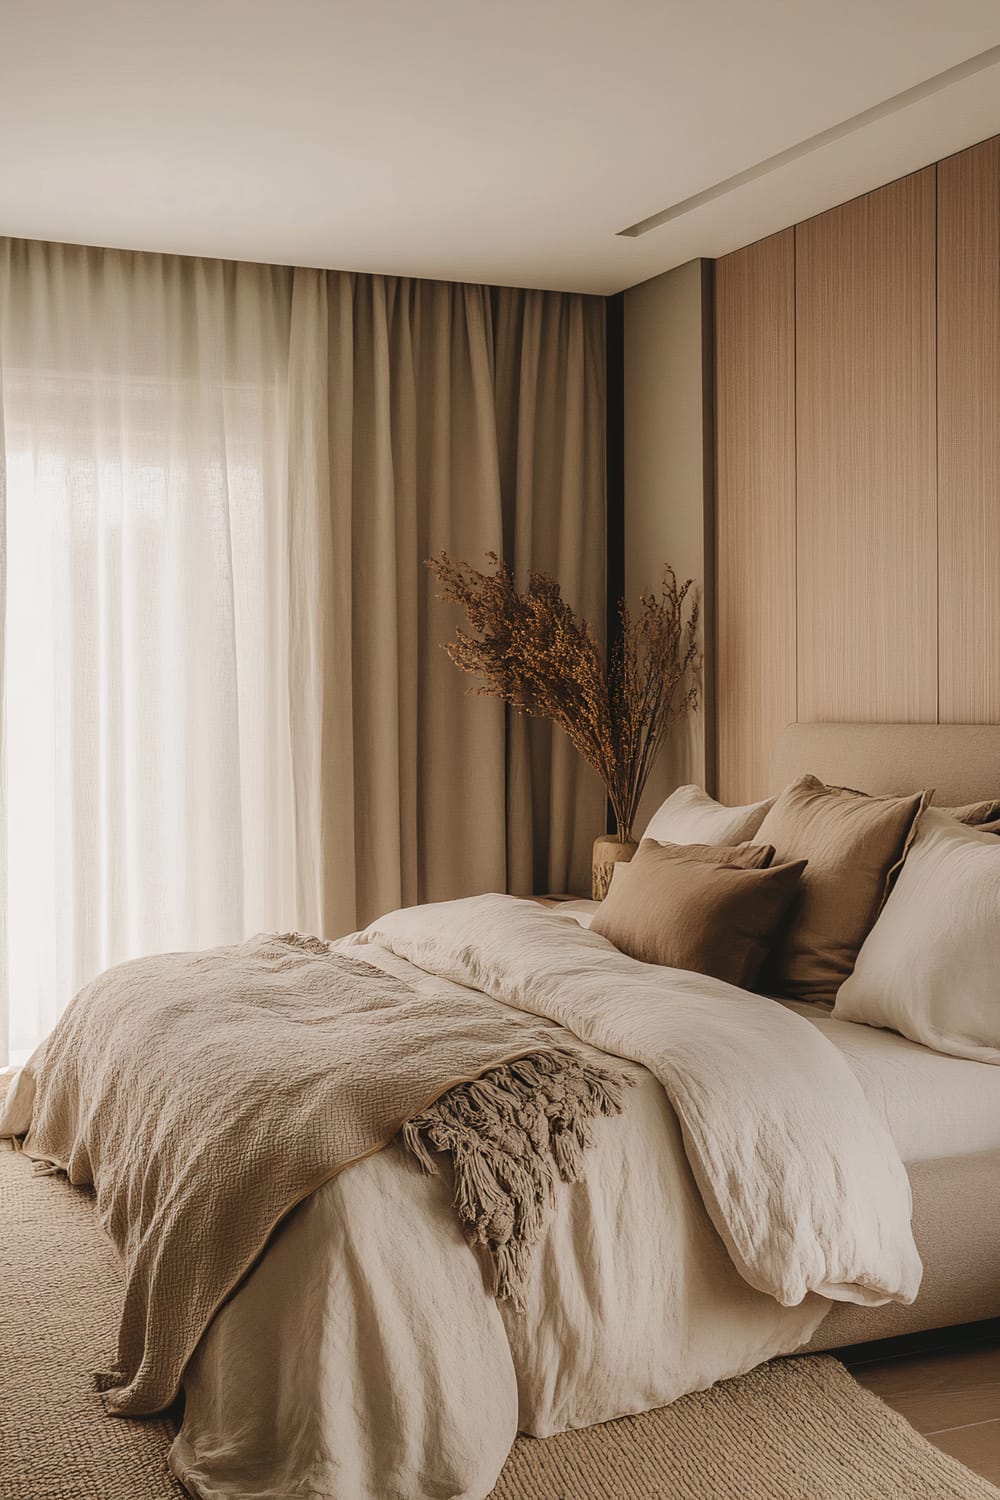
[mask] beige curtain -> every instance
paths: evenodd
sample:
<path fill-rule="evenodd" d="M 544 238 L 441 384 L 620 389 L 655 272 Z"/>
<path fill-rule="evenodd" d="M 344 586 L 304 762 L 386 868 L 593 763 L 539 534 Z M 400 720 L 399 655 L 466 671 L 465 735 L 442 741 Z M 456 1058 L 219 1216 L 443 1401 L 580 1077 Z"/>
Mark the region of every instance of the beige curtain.
<path fill-rule="evenodd" d="M 604 427 L 605 419 L 603 303 L 587 297 L 505 289 L 495 291 L 496 407 L 506 556 L 521 577 L 534 568 L 556 576 L 567 598 L 603 635 L 606 609 L 605 555 L 606 527 Z M 605 825 L 606 803 L 603 787 L 561 733 L 544 723 L 511 716 L 508 742 L 507 889 L 520 895 L 543 891 L 589 893 L 592 842 Z"/>
<path fill-rule="evenodd" d="M 394 906 L 487 890 L 587 890 L 592 839 L 604 826 L 604 791 L 561 736 L 548 725 L 507 718 L 499 704 L 474 695 L 440 648 L 459 618 L 434 598 L 434 581 L 421 562 L 442 549 L 476 564 L 491 550 L 507 557 L 523 576 L 531 566 L 553 572 L 574 604 L 602 623 L 605 593 L 603 304 L 596 298 L 296 270 L 293 296 L 291 368 L 302 377 L 292 396 L 292 509 L 303 518 L 294 572 L 311 579 L 293 657 L 302 672 L 294 709 L 311 717 L 321 704 L 321 733 L 296 736 L 318 758 L 300 776 L 297 816 L 303 900 L 320 895 L 312 926 L 338 932 Z M 334 504 L 316 503 L 315 486 Z M 325 647 L 339 642 L 336 661 Z"/>
<path fill-rule="evenodd" d="M 140 952 L 229 941 L 264 927 L 298 926 L 335 936 L 396 905 L 493 889 L 583 888 L 605 807 L 600 787 L 549 726 L 509 722 L 501 705 L 474 695 L 440 648 L 459 621 L 438 601 L 423 559 L 442 548 L 476 563 L 488 549 L 557 574 L 569 598 L 598 622 L 604 614 L 603 307 L 600 299 L 0 241 L 0 423 L 7 545 L 5 810 L 9 813 L 0 930 L 6 929 L 10 1003 L 0 1007 L 0 1056 L 33 1046 L 78 986 L 104 966 Z"/>

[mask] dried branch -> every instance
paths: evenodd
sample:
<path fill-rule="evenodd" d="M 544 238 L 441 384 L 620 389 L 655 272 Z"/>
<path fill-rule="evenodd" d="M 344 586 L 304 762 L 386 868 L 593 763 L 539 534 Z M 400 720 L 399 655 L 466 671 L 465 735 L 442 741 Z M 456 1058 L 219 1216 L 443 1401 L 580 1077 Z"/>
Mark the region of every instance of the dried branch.
<path fill-rule="evenodd" d="M 458 667 L 483 679 L 478 692 L 498 698 L 520 713 L 556 722 L 603 782 L 615 814 L 620 838 L 629 838 L 639 801 L 656 757 L 672 725 L 698 704 L 698 602 L 691 594 L 692 580 L 680 584 L 669 566 L 659 592 L 643 592 L 634 617 L 623 599 L 619 607 L 621 630 L 607 665 L 592 627 L 568 606 L 555 580 L 545 573 L 530 572 L 526 589 L 518 590 L 512 570 L 494 553 L 486 554 L 494 572 L 481 572 L 442 553 L 426 562 L 440 583 L 440 598 L 463 608 L 471 634 L 463 630 L 444 648 Z"/>

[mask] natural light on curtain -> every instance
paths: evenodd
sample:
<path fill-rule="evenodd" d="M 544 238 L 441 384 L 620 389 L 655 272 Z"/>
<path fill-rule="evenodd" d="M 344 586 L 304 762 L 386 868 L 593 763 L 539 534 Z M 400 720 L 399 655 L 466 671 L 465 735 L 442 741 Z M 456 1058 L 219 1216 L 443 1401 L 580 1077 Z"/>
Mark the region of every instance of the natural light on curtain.
<path fill-rule="evenodd" d="M 36 246 L 21 273 L 23 319 L 5 306 L 2 338 L 8 570 L 6 607 L 7 957 L 9 1053 L 16 1062 L 46 1033 L 78 985 L 112 963 L 144 952 L 236 941 L 253 929 L 289 925 L 294 917 L 287 695 L 284 435 L 288 292 L 267 269 L 128 257 Z"/>
<path fill-rule="evenodd" d="M 457 624 L 422 561 L 440 548 L 473 561 L 491 550 L 557 575 L 571 601 L 597 622 L 604 616 L 604 321 L 600 298 L 0 240 L 0 520 L 6 517 L 6 608 L 3 633 L 6 839 L 0 853 L 0 1065 L 38 1043 L 77 990 L 108 965 L 149 951 L 210 946 L 289 926 L 335 938 L 398 906 L 479 892 L 584 889 L 605 807 L 600 783 L 545 723 L 509 724 L 497 702 L 472 695 L 440 647 Z"/>

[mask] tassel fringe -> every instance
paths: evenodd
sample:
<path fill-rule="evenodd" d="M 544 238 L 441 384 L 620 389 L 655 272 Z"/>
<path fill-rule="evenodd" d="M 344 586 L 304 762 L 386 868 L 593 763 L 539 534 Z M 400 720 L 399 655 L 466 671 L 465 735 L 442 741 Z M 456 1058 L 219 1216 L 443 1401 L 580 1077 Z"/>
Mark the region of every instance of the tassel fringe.
<path fill-rule="evenodd" d="M 493 1293 L 523 1311 L 525 1289 L 532 1255 L 555 1204 L 555 1181 L 576 1182 L 582 1177 L 584 1155 L 593 1143 L 592 1121 L 621 1114 L 629 1077 L 584 1061 L 568 1049 L 550 1049 L 504 1064 L 475 1081 L 455 1087 L 403 1126 L 399 1137 L 425 1174 L 438 1175 L 437 1155 L 450 1155 L 454 1171 L 454 1204 L 470 1244 L 486 1249 L 493 1265 Z"/>

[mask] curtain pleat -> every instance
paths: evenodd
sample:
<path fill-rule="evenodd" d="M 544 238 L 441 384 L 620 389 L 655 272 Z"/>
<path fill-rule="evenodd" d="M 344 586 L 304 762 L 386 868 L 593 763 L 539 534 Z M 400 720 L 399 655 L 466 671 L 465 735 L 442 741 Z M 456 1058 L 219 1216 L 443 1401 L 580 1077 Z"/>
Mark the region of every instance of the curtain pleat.
<path fill-rule="evenodd" d="M 606 514 L 604 452 L 605 380 L 603 303 L 583 297 L 534 291 L 494 290 L 498 438 L 504 506 L 505 554 L 521 578 L 532 568 L 554 575 L 571 605 L 591 621 L 603 641 L 606 592 Z M 507 849 L 509 890 L 522 895 L 543 890 L 589 892 L 592 842 L 605 825 L 605 791 L 562 734 L 547 723 L 511 716 L 509 725 Z"/>
<path fill-rule="evenodd" d="M 563 738 L 544 723 L 525 724 L 474 691 L 440 649 L 461 621 L 439 600 L 423 559 L 443 549 L 480 566 L 488 550 L 556 574 L 570 600 L 597 622 L 604 620 L 603 307 L 600 299 L 0 240 L 0 482 L 6 470 L 5 774 L 0 940 L 10 991 L 0 999 L 0 1059 L 36 1044 L 77 988 L 107 965 L 146 951 L 234 941 L 255 930 L 295 926 L 335 937 L 395 906 L 488 890 L 586 889 L 591 839 L 604 826 L 603 792 Z"/>
<path fill-rule="evenodd" d="M 500 705 L 471 695 L 440 647 L 457 623 L 434 598 L 434 581 L 422 561 L 442 548 L 474 559 L 503 546 L 494 408 L 490 300 L 484 288 L 295 271 L 290 369 L 304 371 L 321 361 L 328 368 L 326 451 L 319 466 L 313 454 L 292 467 L 292 494 L 309 489 L 321 468 L 328 504 L 342 533 L 314 551 L 326 617 L 321 638 L 338 641 L 346 670 L 329 673 L 314 695 L 315 723 L 351 729 L 332 756 L 318 758 L 312 729 L 297 737 L 303 760 L 296 770 L 297 823 L 314 849 L 325 897 L 319 911 L 323 930 L 342 931 L 401 904 L 505 887 L 504 716 Z M 308 638 L 318 615 L 312 607 L 299 618 Z M 340 867 L 353 869 L 353 881 L 337 878 Z M 310 834 L 322 819 L 327 832 L 319 839 Z"/>

